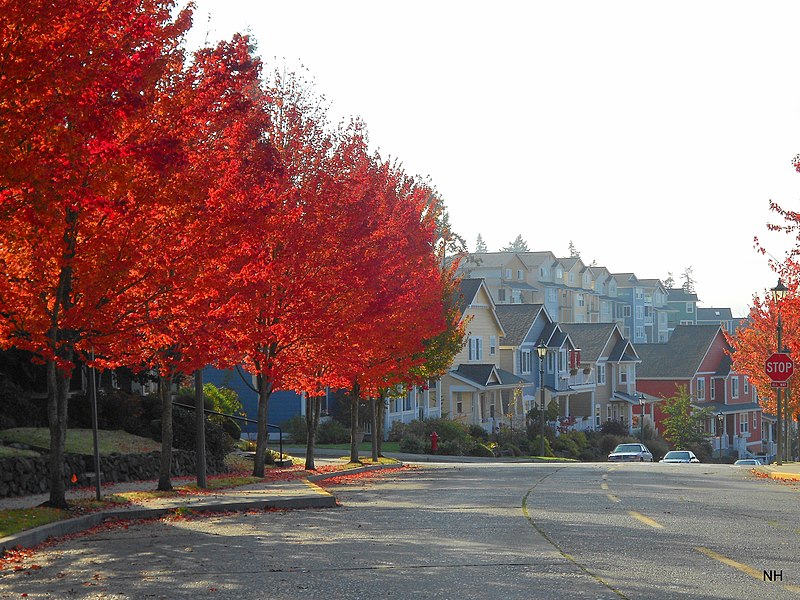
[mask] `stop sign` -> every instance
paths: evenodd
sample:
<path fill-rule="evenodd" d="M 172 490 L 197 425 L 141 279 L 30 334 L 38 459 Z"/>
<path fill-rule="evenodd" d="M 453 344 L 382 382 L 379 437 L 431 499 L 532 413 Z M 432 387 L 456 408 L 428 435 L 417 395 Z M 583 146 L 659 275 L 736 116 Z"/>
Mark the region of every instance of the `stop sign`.
<path fill-rule="evenodd" d="M 791 358 L 786 353 L 774 353 L 765 361 L 765 372 L 772 382 L 777 383 L 786 381 L 793 375 L 794 364 Z"/>

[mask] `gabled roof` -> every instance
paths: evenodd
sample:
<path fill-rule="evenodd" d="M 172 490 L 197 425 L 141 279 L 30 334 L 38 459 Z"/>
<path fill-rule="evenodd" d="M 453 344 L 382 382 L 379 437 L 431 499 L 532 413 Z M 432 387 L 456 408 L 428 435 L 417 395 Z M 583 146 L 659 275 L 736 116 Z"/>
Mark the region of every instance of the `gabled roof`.
<path fill-rule="evenodd" d="M 505 266 L 518 255 L 514 252 L 487 252 L 485 253 L 471 253 L 469 256 L 476 260 L 480 258 L 480 267 L 494 267 Z M 528 266 L 522 261 L 520 260 L 527 271 Z"/>
<path fill-rule="evenodd" d="M 474 278 L 463 278 L 460 283 L 459 308 L 462 315 L 464 314 L 475 298 L 479 289 L 484 283 L 484 279 Z"/>
<path fill-rule="evenodd" d="M 547 315 L 542 304 L 502 304 L 496 306 L 495 310 L 503 328 L 506 334 L 500 341 L 500 346 L 518 346 L 522 344 L 539 315 L 544 311 L 548 322 L 552 321 Z"/>
<path fill-rule="evenodd" d="M 570 337 L 563 331 L 558 323 L 553 322 L 545 327 L 536 344 L 543 341 L 548 348 L 559 348 L 563 346 L 566 341 L 569 341 L 571 346 L 574 346 Z"/>
<path fill-rule="evenodd" d="M 687 292 L 682 288 L 667 288 L 668 296 L 668 302 L 678 301 L 681 302 L 698 302 L 698 298 L 695 292 Z"/>
<path fill-rule="evenodd" d="M 697 307 L 697 321 L 716 321 L 718 322 L 723 320 L 730 321 L 733 319 L 731 308 L 705 308 Z"/>
<path fill-rule="evenodd" d="M 623 338 L 619 340 L 609 354 L 608 361 L 611 362 L 638 362 L 641 360 L 637 351 L 629 340 Z"/>
<path fill-rule="evenodd" d="M 716 325 L 677 325 L 668 343 L 658 344 L 644 344 L 639 346 L 637 350 L 642 360 L 642 364 L 637 369 L 637 378 L 646 379 L 691 379 L 698 372 L 705 357 L 717 336 L 721 331 L 721 326 Z"/>
<path fill-rule="evenodd" d="M 582 260 L 578 257 L 566 257 L 556 259 L 559 261 L 566 271 L 571 271 L 579 262 L 582 266 L 583 264 Z"/>
<path fill-rule="evenodd" d="M 612 273 L 611 276 L 616 280 L 618 287 L 623 287 L 633 285 L 638 282 L 638 280 L 634 273 Z"/>
<path fill-rule="evenodd" d="M 456 370 L 450 372 L 450 375 L 480 388 L 492 388 L 510 386 L 528 383 L 526 380 L 500 368 L 493 364 L 482 364 L 460 364 Z"/>
<path fill-rule="evenodd" d="M 647 287 L 654 287 L 652 288 L 660 287 L 666 291 L 666 289 L 661 280 L 656 278 L 648 278 L 644 279 L 638 279 L 639 283 L 640 283 Z"/>
<path fill-rule="evenodd" d="M 594 362 L 601 358 L 602 354 L 615 332 L 619 333 L 619 338 L 624 339 L 616 323 L 563 323 L 559 325 L 570 337 L 577 347 L 581 349 L 581 357 L 582 361 Z"/>

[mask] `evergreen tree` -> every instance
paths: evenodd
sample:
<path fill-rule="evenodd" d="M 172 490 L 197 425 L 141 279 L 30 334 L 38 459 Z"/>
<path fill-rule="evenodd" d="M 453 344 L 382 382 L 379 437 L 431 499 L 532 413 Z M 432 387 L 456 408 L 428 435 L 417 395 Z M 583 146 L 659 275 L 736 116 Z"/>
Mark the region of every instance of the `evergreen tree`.
<path fill-rule="evenodd" d="M 571 240 L 570 239 L 568 250 L 570 259 L 571 258 L 576 258 L 580 259 L 581 258 L 580 253 L 577 249 L 573 241 Z"/>
<path fill-rule="evenodd" d="M 501 252 L 528 252 L 530 251 L 526 242 L 520 234 L 515 240 L 505 247 L 501 248 Z"/>
<path fill-rule="evenodd" d="M 682 288 L 686 293 L 695 293 L 695 285 L 696 281 L 692 278 L 692 266 L 688 266 L 684 271 L 683 275 L 683 279 Z"/>
<path fill-rule="evenodd" d="M 670 289 L 674 287 L 675 283 L 674 277 L 672 272 L 668 272 L 668 277 L 664 280 L 664 284 L 665 288 Z"/>
<path fill-rule="evenodd" d="M 478 233 L 476 244 L 475 253 L 487 253 L 488 251 L 487 246 L 480 233 Z"/>

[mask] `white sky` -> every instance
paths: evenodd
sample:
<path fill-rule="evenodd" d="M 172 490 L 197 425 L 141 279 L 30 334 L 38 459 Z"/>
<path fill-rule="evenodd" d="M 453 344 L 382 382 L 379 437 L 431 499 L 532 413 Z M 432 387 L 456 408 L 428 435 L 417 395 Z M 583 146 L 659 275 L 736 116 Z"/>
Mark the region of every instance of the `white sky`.
<path fill-rule="evenodd" d="M 800 1 L 596 1 L 462 2 L 405 0 L 401 2 L 321 1 L 196 0 L 195 24 L 189 45 L 228 38 L 236 31 L 252 33 L 267 67 L 305 65 L 336 117 L 359 116 L 366 122 L 372 145 L 385 156 L 399 157 L 408 173 L 428 175 L 446 201 L 453 227 L 473 249 L 479 232 L 493 251 L 522 234 L 532 251 L 548 250 L 565 257 L 572 240 L 584 261 L 641 277 L 665 279 L 671 271 L 677 283 L 691 265 L 701 306 L 732 307 L 735 316 L 745 315 L 753 295 L 775 285 L 777 279 L 752 243 L 758 235 L 779 260 L 794 241 L 785 234 L 768 234 L 765 223 L 776 220 L 768 208 L 770 199 L 798 211 L 800 178 L 789 162 L 800 150 L 800 80 L 798 76 Z"/>

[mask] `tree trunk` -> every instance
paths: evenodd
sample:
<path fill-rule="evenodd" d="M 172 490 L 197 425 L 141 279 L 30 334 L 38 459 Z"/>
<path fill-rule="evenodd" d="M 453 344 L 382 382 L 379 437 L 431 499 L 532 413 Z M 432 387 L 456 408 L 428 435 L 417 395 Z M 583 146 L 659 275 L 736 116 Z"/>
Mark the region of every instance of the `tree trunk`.
<path fill-rule="evenodd" d="M 159 479 L 157 487 L 158 491 L 172 491 L 172 487 L 170 478 L 171 474 L 171 465 L 173 434 L 173 429 L 172 414 L 173 410 L 172 403 L 172 388 L 173 376 L 171 373 L 165 380 L 163 376 L 159 377 L 159 389 L 161 396 L 161 406 L 162 410 L 161 423 L 161 450 L 159 474 Z"/>
<path fill-rule="evenodd" d="M 359 405 L 360 387 L 356 382 L 351 391 L 351 437 L 350 462 L 355 463 L 360 463 L 358 447 L 360 439 L 359 438 Z"/>
<path fill-rule="evenodd" d="M 197 484 L 198 488 L 207 488 L 206 450 L 205 435 L 204 391 L 203 390 L 203 377 L 202 370 L 198 369 L 194 374 L 195 392 L 195 413 L 196 435 L 196 466 Z"/>
<path fill-rule="evenodd" d="M 265 455 L 267 450 L 268 440 L 268 404 L 272 389 L 272 382 L 262 372 L 257 375 L 257 384 L 259 396 L 257 414 L 257 436 L 256 453 L 254 461 L 253 477 L 264 477 L 265 467 Z"/>
<path fill-rule="evenodd" d="M 378 417 L 377 413 L 376 400 L 374 396 L 370 396 L 370 404 L 371 426 L 372 431 L 371 438 L 371 457 L 373 462 L 378 462 L 378 439 L 379 435 L 378 428 Z"/>
<path fill-rule="evenodd" d="M 48 360 L 47 365 L 48 412 L 50 436 L 49 468 L 50 472 L 50 495 L 46 505 L 56 508 L 67 508 L 65 479 L 64 466 L 65 445 L 67 426 L 67 404 L 68 394 L 71 378 L 71 372 L 59 370 L 54 360 Z M 70 352 L 64 358 L 72 361 L 72 353 Z"/>
<path fill-rule="evenodd" d="M 316 441 L 316 436 L 320 418 L 321 406 L 321 398 L 317 396 L 306 398 L 306 420 L 307 432 L 306 453 L 305 470 L 315 470 L 314 452 Z"/>

